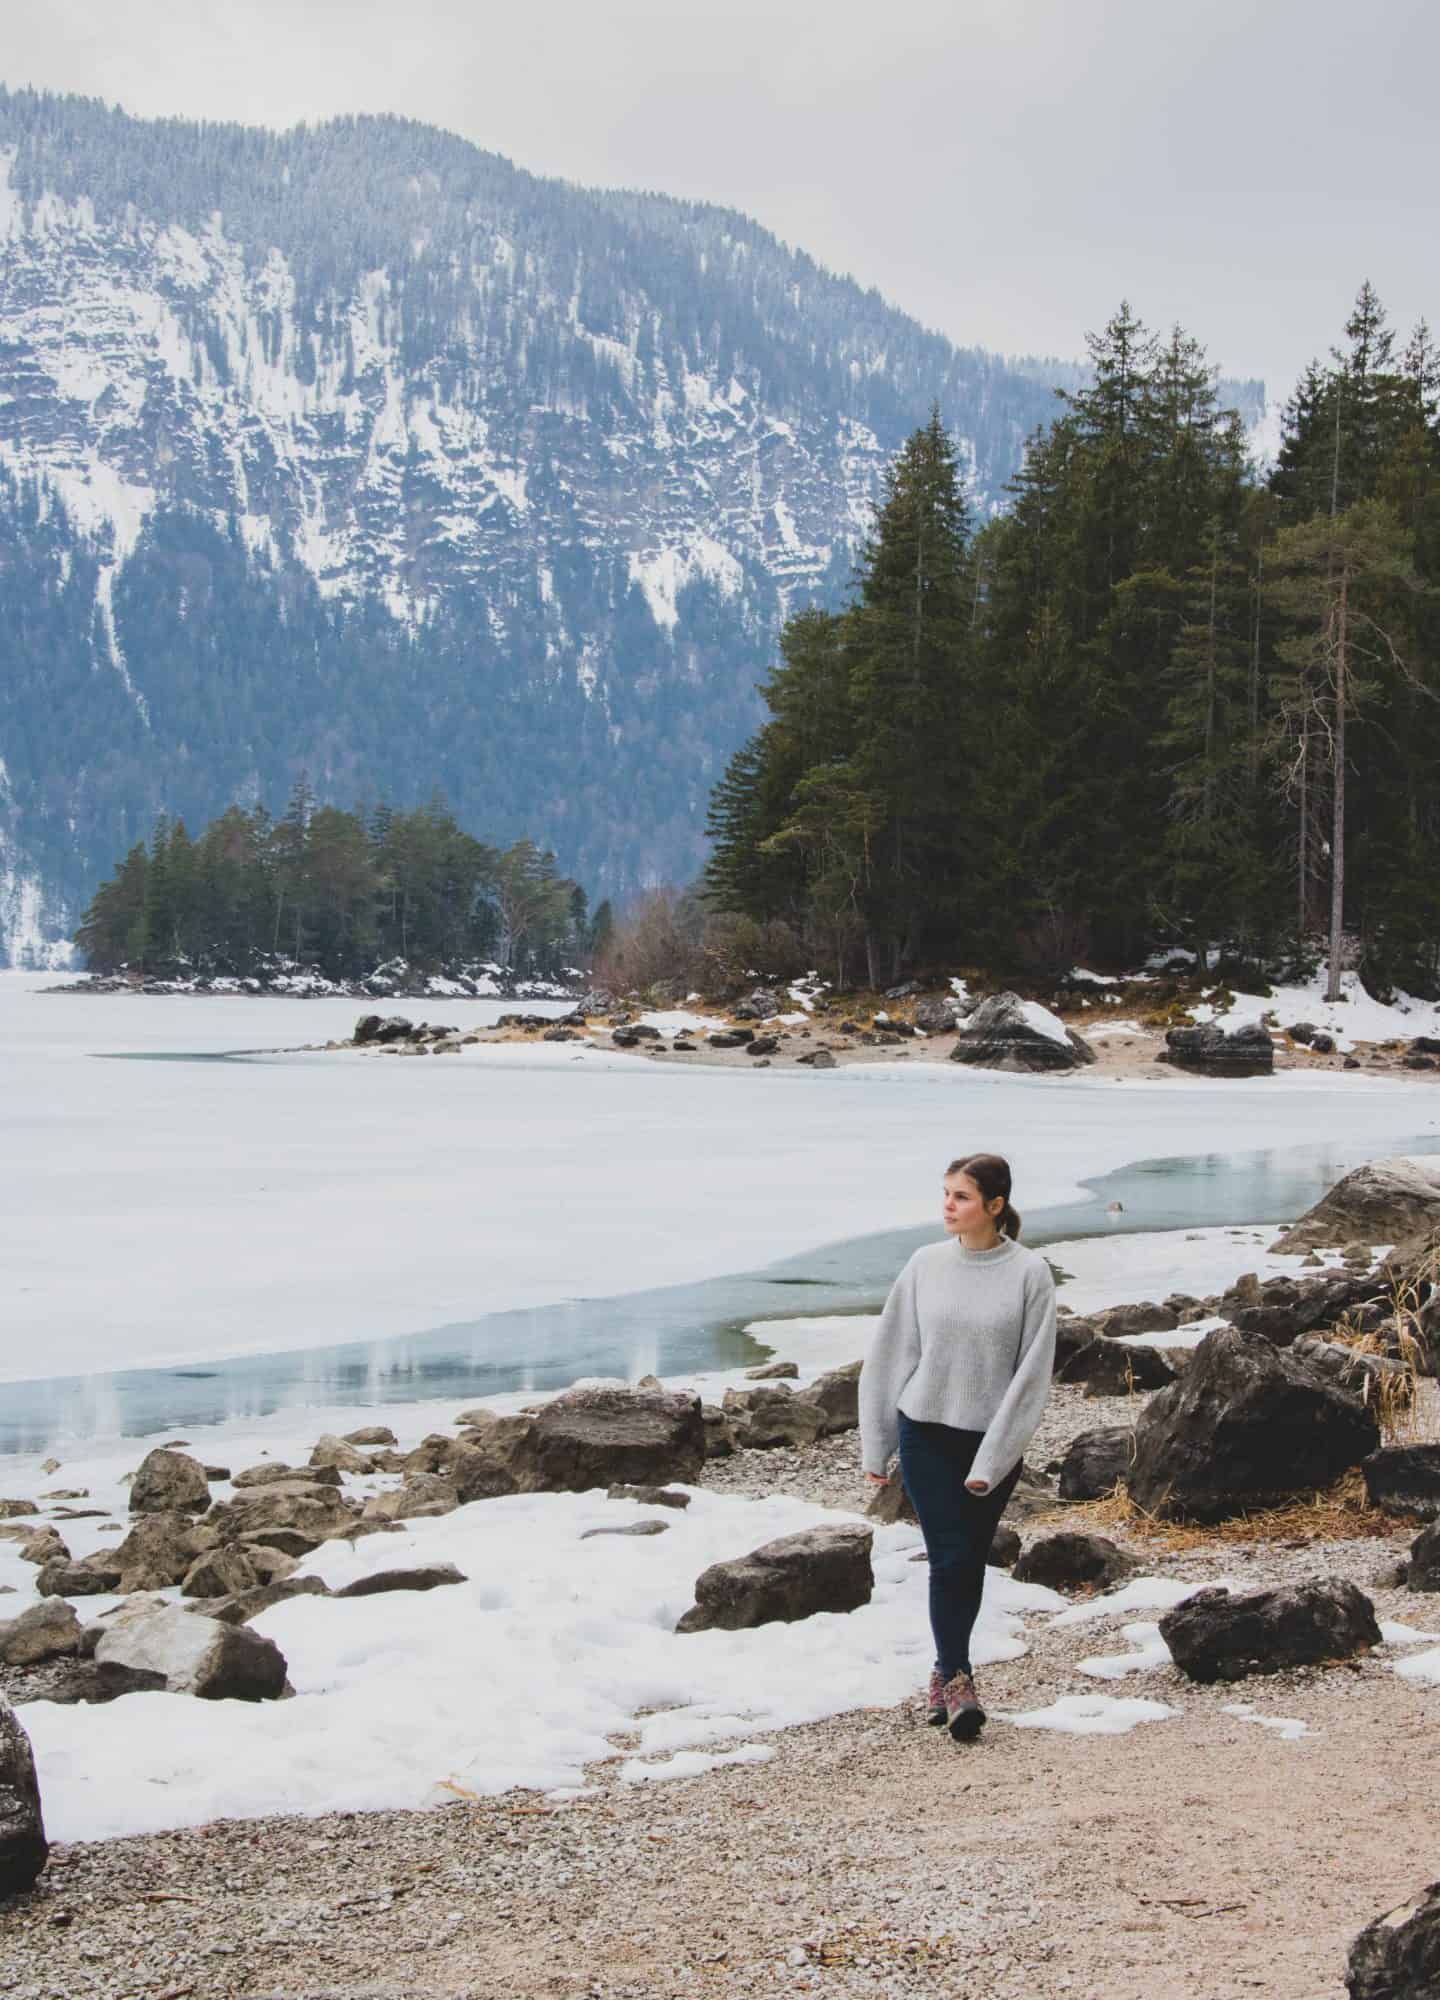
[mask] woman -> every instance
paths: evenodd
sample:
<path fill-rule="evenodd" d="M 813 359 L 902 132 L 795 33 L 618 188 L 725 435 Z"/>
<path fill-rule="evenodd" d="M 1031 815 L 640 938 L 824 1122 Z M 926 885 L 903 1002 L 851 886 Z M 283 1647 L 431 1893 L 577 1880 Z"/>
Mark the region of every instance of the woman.
<path fill-rule="evenodd" d="M 898 1442 L 901 1477 L 919 1518 L 929 1556 L 929 1607 L 937 1654 L 929 1682 L 928 1719 L 960 1742 L 974 1741 L 986 1720 L 975 1689 L 969 1649 L 993 1535 L 1019 1475 L 1022 1454 L 1038 1423 L 1051 1387 L 1055 1334 L 1054 1282 L 1045 1258 L 1019 1244 L 1020 1218 L 1010 1203 L 1011 1168 L 999 1155 L 977 1154 L 953 1161 L 943 1180 L 943 1220 L 950 1241 L 927 1245 L 912 1256 L 892 1287 L 862 1370 L 859 1394 L 864 1473 L 869 1482 L 883 1486 Z"/>

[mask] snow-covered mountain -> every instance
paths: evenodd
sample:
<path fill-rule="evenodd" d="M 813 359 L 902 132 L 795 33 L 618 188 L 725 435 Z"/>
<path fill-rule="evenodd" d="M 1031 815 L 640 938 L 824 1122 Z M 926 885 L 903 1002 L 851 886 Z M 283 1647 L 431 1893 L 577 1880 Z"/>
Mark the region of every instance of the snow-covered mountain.
<path fill-rule="evenodd" d="M 487 838 L 531 832 L 598 891 L 694 872 L 710 784 L 757 717 L 755 690 L 786 612 L 843 590 L 888 456 L 937 400 L 963 451 L 978 512 L 995 508 L 1066 367 L 1041 370 L 950 345 L 731 211 L 539 180 L 446 134 L 396 120 L 357 119 L 288 134 L 136 120 L 86 101 L 0 93 L 0 963 L 40 955 L 73 924 L 94 883 L 163 810 L 204 821 L 235 796 L 280 803 L 302 771 L 322 796 L 414 802 L 442 786 L 462 821 Z"/>

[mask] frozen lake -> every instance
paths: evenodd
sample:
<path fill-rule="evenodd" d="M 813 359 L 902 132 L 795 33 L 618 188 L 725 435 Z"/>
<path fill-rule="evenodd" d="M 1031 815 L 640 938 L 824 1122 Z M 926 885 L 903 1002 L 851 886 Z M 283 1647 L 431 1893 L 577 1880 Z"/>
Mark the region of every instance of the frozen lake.
<path fill-rule="evenodd" d="M 867 1304 L 930 1224 L 945 1161 L 980 1146 L 1008 1153 L 1032 1240 L 1102 1225 L 1104 1200 L 1121 1191 L 1128 1227 L 1167 1228 L 1294 1214 L 1325 1181 L 1366 1156 L 1440 1146 L 1440 1095 L 1420 1083 L 1296 1072 L 1256 1081 L 1034 1079 L 888 1064 L 819 1074 L 683 1070 L 576 1045 L 468 1050 L 442 1060 L 386 1061 L 349 1054 L 265 1054 L 210 1061 L 111 1060 L 115 1057 L 212 1056 L 348 1034 L 359 1002 L 48 995 L 45 975 L 0 974 L 0 1383 L 0 1451 L 29 1447 L 43 1425 L 136 1430 L 142 1407 L 160 1422 L 295 1403 L 373 1402 L 556 1383 L 589 1372 L 673 1372 L 745 1358 L 744 1319 Z M 489 1020 L 512 1003 L 441 1001 L 407 1007 L 459 1025 Z"/>

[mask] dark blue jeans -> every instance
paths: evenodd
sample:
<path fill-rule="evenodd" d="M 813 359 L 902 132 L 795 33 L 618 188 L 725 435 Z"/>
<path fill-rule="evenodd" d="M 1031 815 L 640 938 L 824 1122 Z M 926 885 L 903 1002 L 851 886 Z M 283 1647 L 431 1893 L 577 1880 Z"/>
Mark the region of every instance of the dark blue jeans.
<path fill-rule="evenodd" d="M 901 1411 L 899 1415 L 899 1454 L 901 1475 L 920 1522 L 929 1559 L 929 1607 L 938 1667 L 946 1681 L 957 1672 L 971 1672 L 970 1638 L 982 1599 L 986 1563 L 998 1524 L 1020 1474 L 1018 1463 L 996 1487 L 984 1495 L 969 1494 L 964 1484 L 984 1434 L 937 1423 L 912 1420 Z"/>

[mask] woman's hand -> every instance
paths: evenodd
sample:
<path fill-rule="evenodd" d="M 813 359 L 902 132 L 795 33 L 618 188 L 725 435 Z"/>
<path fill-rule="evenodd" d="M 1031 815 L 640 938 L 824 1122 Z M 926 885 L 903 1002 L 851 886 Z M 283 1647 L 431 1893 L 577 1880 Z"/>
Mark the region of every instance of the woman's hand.
<path fill-rule="evenodd" d="M 889 1482 L 888 1475 L 875 1473 L 867 1471 L 864 1475 L 867 1481 L 876 1486 L 886 1486 Z"/>
<path fill-rule="evenodd" d="M 971 1493 L 978 1495 L 985 1495 L 990 1489 L 988 1481 L 970 1479 L 965 1482 L 966 1490 Z"/>

